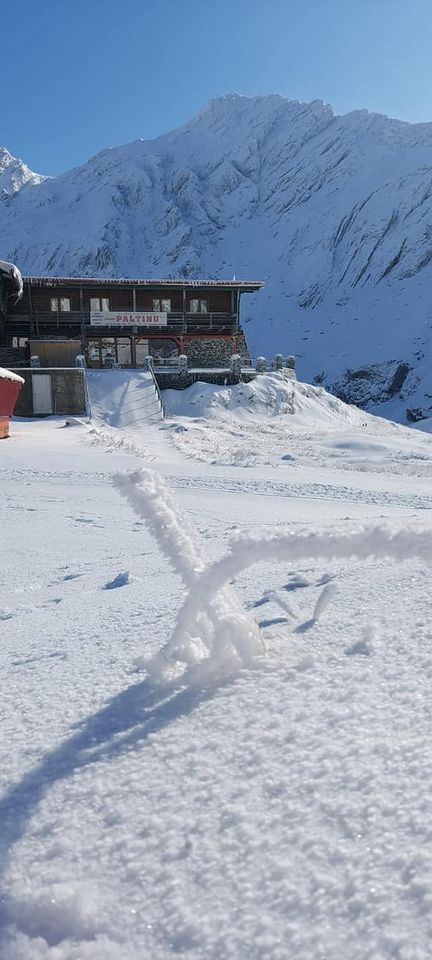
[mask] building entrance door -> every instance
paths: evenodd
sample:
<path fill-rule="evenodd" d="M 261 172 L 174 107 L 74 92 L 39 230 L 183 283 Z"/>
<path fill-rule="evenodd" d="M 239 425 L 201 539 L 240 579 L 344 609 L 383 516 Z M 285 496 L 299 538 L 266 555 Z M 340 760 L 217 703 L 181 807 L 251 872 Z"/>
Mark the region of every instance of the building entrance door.
<path fill-rule="evenodd" d="M 50 374 L 32 374 L 32 381 L 33 413 L 36 415 L 48 415 L 53 413 L 52 400 L 51 378 Z"/>

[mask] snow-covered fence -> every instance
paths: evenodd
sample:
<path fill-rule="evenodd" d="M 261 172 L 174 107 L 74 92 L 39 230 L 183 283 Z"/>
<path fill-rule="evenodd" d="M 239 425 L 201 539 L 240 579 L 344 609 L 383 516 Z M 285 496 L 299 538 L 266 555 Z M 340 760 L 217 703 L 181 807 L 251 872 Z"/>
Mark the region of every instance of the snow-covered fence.
<path fill-rule="evenodd" d="M 144 664 L 151 677 L 159 682 L 170 681 L 180 675 L 185 680 L 190 677 L 208 678 L 237 668 L 265 652 L 264 639 L 255 620 L 242 606 L 230 582 L 244 570 L 258 562 L 271 561 L 291 562 L 308 559 L 341 559 L 352 557 L 359 559 L 388 557 L 398 561 L 414 557 L 432 565 L 432 530 L 409 528 L 395 530 L 387 526 L 364 527 L 284 533 L 262 536 L 244 534 L 233 541 L 227 554 L 218 561 L 208 563 L 197 532 L 184 514 L 162 478 L 153 471 L 146 469 L 132 473 L 115 475 L 113 483 L 128 501 L 137 515 L 144 520 L 165 555 L 181 578 L 187 590 L 186 598 L 179 611 L 172 637 L 155 656 Z M 313 619 L 317 620 L 331 599 L 334 585 L 326 585 L 314 610 Z"/>
<path fill-rule="evenodd" d="M 283 355 L 277 352 L 272 361 L 263 356 L 260 356 L 256 358 L 242 358 L 242 369 L 254 369 L 256 373 L 264 373 L 274 371 L 281 371 L 283 370 L 292 372 L 293 374 L 295 370 L 296 360 L 295 356 L 289 356 L 284 359 Z"/>

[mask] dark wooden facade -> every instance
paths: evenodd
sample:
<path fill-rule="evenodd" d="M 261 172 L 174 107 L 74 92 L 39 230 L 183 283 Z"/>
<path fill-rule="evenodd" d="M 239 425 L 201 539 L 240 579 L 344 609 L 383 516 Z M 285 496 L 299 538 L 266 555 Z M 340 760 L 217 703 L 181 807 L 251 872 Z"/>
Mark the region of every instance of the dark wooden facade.
<path fill-rule="evenodd" d="M 232 341 L 234 353 L 236 336 L 240 331 L 240 298 L 243 293 L 254 293 L 264 285 L 260 282 L 229 281 L 136 280 L 120 279 L 53 278 L 24 278 L 24 290 L 22 299 L 8 310 L 4 333 L 4 343 L 19 346 L 30 339 L 34 350 L 34 341 L 50 339 L 79 339 L 90 363 L 96 365 L 104 364 L 104 350 L 112 353 L 116 362 L 133 366 L 140 363 L 140 351 L 136 346 L 145 343 L 155 347 L 155 353 L 163 356 L 166 342 L 166 355 L 185 352 L 189 339 L 221 337 Z M 91 309 L 138 314 L 159 312 L 167 313 L 167 326 L 158 326 L 142 324 L 95 326 L 91 324 Z M 122 341 L 123 348 L 120 352 L 118 341 Z"/>
<path fill-rule="evenodd" d="M 168 315 L 169 332 L 195 332 L 196 328 L 234 333 L 238 330 L 240 320 L 239 315 L 240 295 L 244 292 L 254 292 L 262 287 L 262 283 L 242 283 L 218 281 L 180 283 L 176 281 L 112 280 L 82 280 L 66 278 L 24 278 L 24 290 L 22 300 L 9 310 L 6 332 L 10 335 L 38 335 L 38 329 L 45 336 L 50 333 L 54 336 L 60 330 L 63 336 L 68 330 L 87 332 L 90 325 L 91 299 L 108 300 L 110 311 L 141 312 L 152 312 L 154 299 L 169 300 L 171 308 Z M 191 311 L 193 299 L 207 303 L 208 309 Z M 61 310 L 61 299 L 69 300 L 69 310 Z M 52 310 L 52 299 L 58 300 L 58 310 Z"/>

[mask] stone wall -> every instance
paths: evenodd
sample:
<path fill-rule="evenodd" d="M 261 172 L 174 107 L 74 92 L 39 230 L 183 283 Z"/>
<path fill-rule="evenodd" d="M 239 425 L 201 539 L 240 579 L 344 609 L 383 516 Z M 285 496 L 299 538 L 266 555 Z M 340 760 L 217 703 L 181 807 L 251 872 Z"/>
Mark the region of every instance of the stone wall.
<path fill-rule="evenodd" d="M 232 374 L 229 368 L 221 369 L 189 370 L 182 372 L 177 369 L 168 370 L 156 367 L 154 371 L 156 379 L 160 389 L 171 389 L 182 390 L 196 382 L 202 382 L 219 385 L 233 385 L 239 382 L 237 377 Z M 257 376 L 254 369 L 242 370 L 241 377 L 241 382 L 249 382 Z"/>
<path fill-rule="evenodd" d="M 188 358 L 189 366 L 194 367 L 216 368 L 226 363 L 228 364 L 233 352 L 232 344 L 229 341 L 222 338 L 204 338 L 204 337 L 184 342 L 184 350 L 185 354 Z"/>
<path fill-rule="evenodd" d="M 51 379 L 52 415 L 85 415 L 86 411 L 84 370 L 74 368 L 59 368 L 53 369 L 41 368 L 23 369 L 19 368 L 15 371 L 24 378 L 25 382 L 22 386 L 15 408 L 14 415 L 22 417 L 40 416 L 34 413 L 33 406 L 32 377 L 48 374 Z"/>

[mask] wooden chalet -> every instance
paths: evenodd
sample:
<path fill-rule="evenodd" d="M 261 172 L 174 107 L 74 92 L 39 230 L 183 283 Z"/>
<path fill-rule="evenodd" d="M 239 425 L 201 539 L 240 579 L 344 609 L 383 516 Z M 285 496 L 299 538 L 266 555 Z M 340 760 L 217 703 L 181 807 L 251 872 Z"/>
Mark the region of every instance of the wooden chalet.
<path fill-rule="evenodd" d="M 88 365 L 99 367 L 117 365 L 128 367 L 140 366 L 148 354 L 152 355 L 156 364 L 173 363 L 178 355 L 186 353 L 194 363 L 217 367 L 219 360 L 245 348 L 240 319 L 240 301 L 243 294 L 257 292 L 263 287 L 263 282 L 207 280 L 196 281 L 176 279 L 170 280 L 25 277 L 22 299 L 10 304 L 0 335 L 2 347 L 39 355 L 44 366 L 67 366 L 73 364 L 77 351 L 86 355 Z"/>

